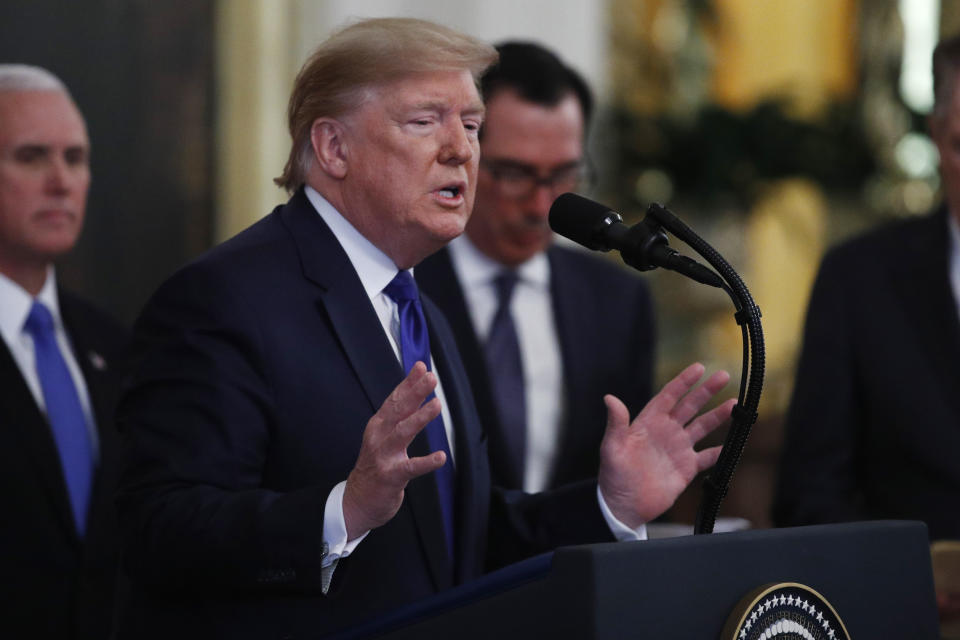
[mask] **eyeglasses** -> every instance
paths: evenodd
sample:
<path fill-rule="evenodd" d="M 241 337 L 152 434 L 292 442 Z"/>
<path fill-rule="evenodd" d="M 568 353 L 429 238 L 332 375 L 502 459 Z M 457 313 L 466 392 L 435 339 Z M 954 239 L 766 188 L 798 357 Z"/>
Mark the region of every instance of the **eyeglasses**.
<path fill-rule="evenodd" d="M 546 187 L 554 197 L 568 191 L 573 191 L 589 182 L 590 176 L 587 163 L 582 161 L 558 168 L 546 176 L 541 176 L 533 167 L 506 160 L 488 160 L 481 158 L 481 166 L 487 170 L 497 182 L 503 196 L 512 199 L 523 199 L 532 195 L 539 186 Z"/>

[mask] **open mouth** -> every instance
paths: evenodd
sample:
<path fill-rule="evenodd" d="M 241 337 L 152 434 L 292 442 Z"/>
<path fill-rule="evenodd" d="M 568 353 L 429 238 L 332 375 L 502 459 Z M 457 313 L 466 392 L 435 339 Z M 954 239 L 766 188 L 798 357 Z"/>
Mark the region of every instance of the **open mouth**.
<path fill-rule="evenodd" d="M 451 199 L 456 198 L 461 194 L 462 190 L 459 185 L 449 185 L 442 188 L 438 190 L 438 194 L 442 197 Z"/>

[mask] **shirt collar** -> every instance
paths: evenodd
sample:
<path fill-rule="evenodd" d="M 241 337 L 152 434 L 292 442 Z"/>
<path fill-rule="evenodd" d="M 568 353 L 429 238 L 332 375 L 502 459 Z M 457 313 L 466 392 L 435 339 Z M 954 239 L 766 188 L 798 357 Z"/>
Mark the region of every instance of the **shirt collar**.
<path fill-rule="evenodd" d="M 466 235 L 464 233 L 449 244 L 451 258 L 465 288 L 489 285 L 505 267 L 489 257 L 478 249 Z M 545 289 L 549 286 L 549 262 L 545 252 L 540 252 L 515 268 L 520 281 Z"/>
<path fill-rule="evenodd" d="M 360 279 L 368 298 L 372 299 L 382 292 L 398 272 L 398 268 L 390 258 L 366 238 L 316 190 L 307 185 L 305 189 L 306 196 L 318 213 L 334 234 L 350 260 Z"/>
<path fill-rule="evenodd" d="M 19 339 L 33 303 L 34 299 L 24 288 L 0 272 L 0 334 L 8 345 Z M 36 299 L 43 303 L 50 311 L 53 318 L 55 328 L 62 329 L 62 323 L 56 291 L 56 279 L 54 267 L 50 265 L 47 269 L 47 276 L 43 286 Z"/>

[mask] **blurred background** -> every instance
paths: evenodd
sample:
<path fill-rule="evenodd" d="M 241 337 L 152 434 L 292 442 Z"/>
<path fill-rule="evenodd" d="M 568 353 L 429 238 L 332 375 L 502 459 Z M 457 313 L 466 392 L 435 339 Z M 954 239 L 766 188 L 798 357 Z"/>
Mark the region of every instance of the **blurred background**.
<path fill-rule="evenodd" d="M 617 208 L 630 221 L 638 220 L 651 200 L 665 204 L 723 254 L 745 279 L 762 311 L 767 351 L 767 376 L 760 416 L 721 515 L 745 517 L 758 527 L 768 526 L 774 474 L 809 290 L 823 250 L 850 235 L 891 218 L 926 213 L 938 200 L 937 156 L 924 130 L 932 98 L 930 54 L 941 35 L 960 32 L 960 2 L 954 0 L 486 0 L 76 0 L 5 0 L 0 6 L 0 60 L 46 66 L 65 80 L 87 120 L 93 148 L 91 188 L 85 233 L 76 251 L 60 266 L 59 279 L 130 323 L 155 287 L 183 263 L 258 219 L 287 198 L 271 181 L 282 169 L 290 146 L 284 112 L 293 77 L 308 54 L 329 32 L 354 17 L 398 15 L 432 19 L 494 42 L 509 38 L 533 40 L 552 48 L 588 78 L 602 106 L 591 135 L 590 156 L 600 178 L 592 196 Z M 663 382 L 692 359 L 739 373 L 742 338 L 724 293 L 689 283 L 673 273 L 646 273 L 659 306 L 658 376 Z M 670 517 L 691 522 L 699 491 L 683 495 Z"/>

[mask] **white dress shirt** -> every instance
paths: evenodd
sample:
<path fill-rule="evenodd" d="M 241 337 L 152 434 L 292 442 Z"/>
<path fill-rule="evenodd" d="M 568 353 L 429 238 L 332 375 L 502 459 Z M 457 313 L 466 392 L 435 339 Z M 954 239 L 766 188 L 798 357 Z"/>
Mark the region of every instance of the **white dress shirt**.
<path fill-rule="evenodd" d="M 46 407 L 41 385 L 36 369 L 33 339 L 24 326 L 35 298 L 8 277 L 0 272 L 0 334 L 18 367 L 40 410 L 45 413 Z M 66 364 L 78 394 L 86 422 L 96 465 L 99 458 L 99 444 L 97 431 L 88 390 L 80 368 L 73 354 L 73 349 L 65 329 L 59 306 L 54 268 L 49 265 L 46 280 L 36 299 L 47 307 L 52 316 L 56 341 Z"/>

